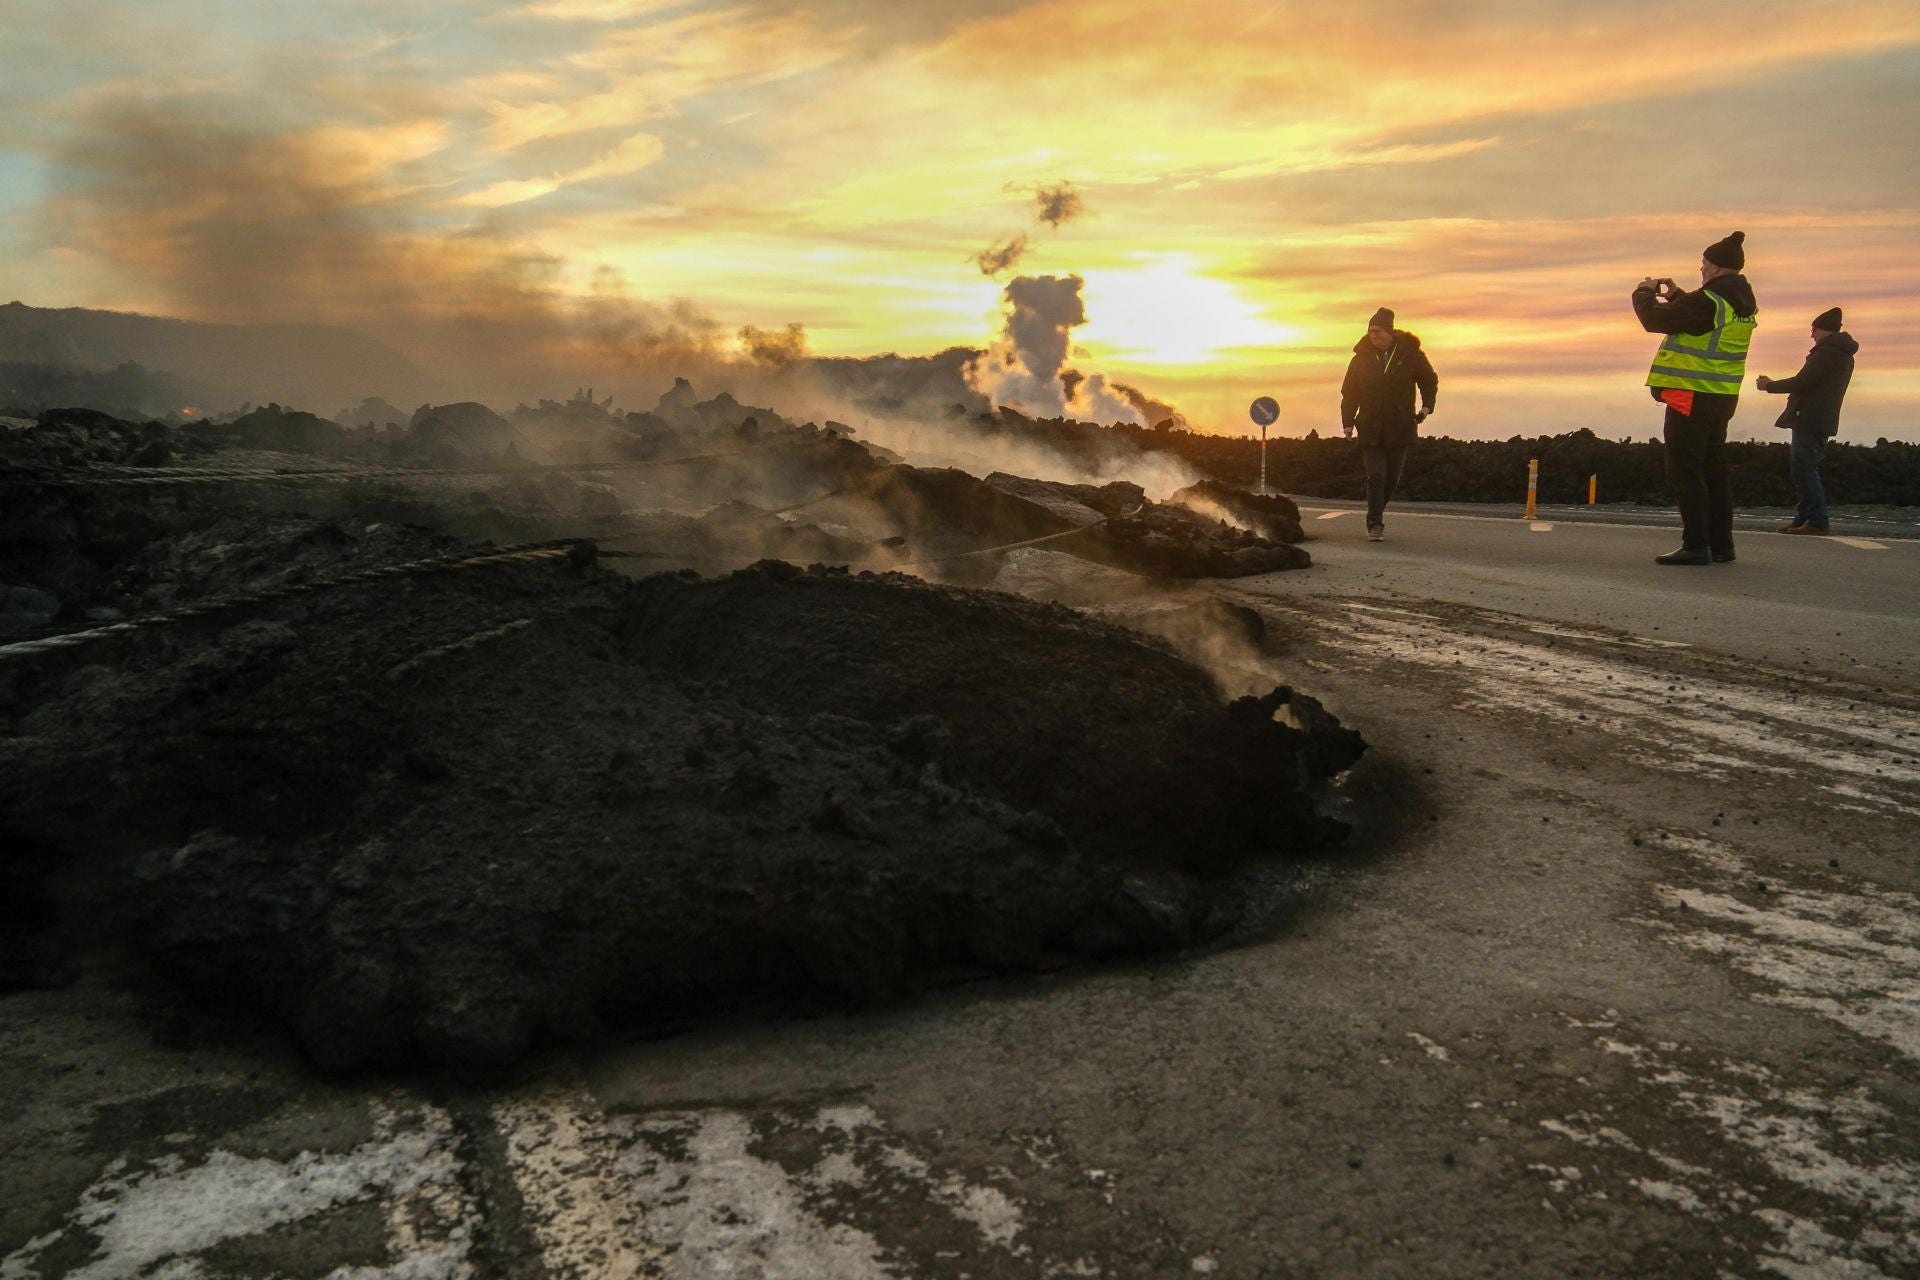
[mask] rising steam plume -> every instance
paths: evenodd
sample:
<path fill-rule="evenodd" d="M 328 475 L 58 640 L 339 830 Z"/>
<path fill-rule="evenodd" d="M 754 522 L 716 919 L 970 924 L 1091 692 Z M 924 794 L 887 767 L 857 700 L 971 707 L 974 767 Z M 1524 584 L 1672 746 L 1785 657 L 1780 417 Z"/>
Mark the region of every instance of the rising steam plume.
<path fill-rule="evenodd" d="M 1009 405 L 1039 417 L 1074 416 L 1101 422 L 1141 423 L 1135 406 L 1111 388 L 1103 374 L 1084 375 L 1066 369 L 1073 329 L 1087 322 L 1082 290 L 1085 281 L 1077 275 L 1055 276 L 1020 276 L 1006 286 L 1003 337 L 971 370 L 969 384 L 997 405 Z"/>
<path fill-rule="evenodd" d="M 810 355 L 803 325 L 726 327 L 695 299 L 641 299 L 611 267 L 594 271 L 584 296 L 568 287 L 560 260 L 518 237 L 505 214 L 482 212 L 449 229 L 430 166 L 434 140 L 387 140 L 391 148 L 415 147 L 420 160 L 377 164 L 328 133 L 281 126 L 267 95 L 219 90 L 103 97 L 70 124 L 57 172 L 66 175 L 41 238 L 50 250 L 82 250 L 138 280 L 169 313 L 241 325 L 299 322 L 344 326 L 389 344 L 429 372 L 431 388 L 397 388 L 352 375 L 312 394 L 321 413 L 374 396 L 484 401 L 503 406 L 588 382 L 617 395 L 622 406 L 647 407 L 676 376 L 788 412 L 857 423 L 893 412 L 924 425 L 1006 404 L 1034 414 L 1133 423 L 1165 406 L 1067 367 L 1072 331 L 1087 319 L 1077 275 L 1021 275 L 1006 284 L 1003 327 L 987 351 L 957 348 L 937 356 L 825 361 Z M 1084 200 L 1070 183 L 1030 187 L 1032 225 L 1055 231 L 1087 213 Z M 990 275 L 1011 270 L 1032 247 L 1027 230 L 1005 237 L 978 265 Z"/>

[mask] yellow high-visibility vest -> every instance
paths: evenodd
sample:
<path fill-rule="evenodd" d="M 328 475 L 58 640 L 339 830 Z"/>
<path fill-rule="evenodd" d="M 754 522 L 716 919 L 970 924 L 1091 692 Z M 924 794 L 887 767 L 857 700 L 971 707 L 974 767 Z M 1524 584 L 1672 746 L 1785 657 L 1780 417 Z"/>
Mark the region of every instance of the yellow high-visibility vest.
<path fill-rule="evenodd" d="M 1646 384 L 1651 387 L 1684 389 L 1702 393 L 1734 395 L 1740 391 L 1756 316 L 1736 316 L 1733 305 L 1711 290 L 1706 295 L 1715 305 L 1714 328 L 1705 334 L 1669 334 L 1656 352 Z"/>

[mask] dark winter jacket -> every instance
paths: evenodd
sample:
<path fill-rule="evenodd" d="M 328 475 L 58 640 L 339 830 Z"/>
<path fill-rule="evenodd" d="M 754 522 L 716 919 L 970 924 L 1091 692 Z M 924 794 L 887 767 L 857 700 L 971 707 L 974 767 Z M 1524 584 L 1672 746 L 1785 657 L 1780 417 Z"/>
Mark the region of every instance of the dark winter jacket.
<path fill-rule="evenodd" d="M 1841 405 L 1851 380 L 1858 343 L 1845 332 L 1835 332 L 1820 340 L 1810 349 L 1800 372 L 1790 378 L 1773 380 L 1767 388 L 1769 393 L 1788 395 L 1787 405 L 1775 425 L 1785 428 L 1820 432 L 1829 437 L 1837 435 Z"/>
<path fill-rule="evenodd" d="M 1637 287 L 1632 294 L 1632 306 L 1647 333 L 1705 335 L 1713 330 L 1717 311 L 1708 293 L 1717 294 L 1729 303 L 1737 316 L 1757 315 L 1757 303 L 1750 284 L 1741 273 L 1714 278 L 1701 289 L 1680 294 L 1663 303 L 1657 301 L 1652 288 Z M 1649 387 L 1652 397 L 1659 401 L 1661 388 Z M 1738 393 L 1734 392 L 1724 398 L 1737 401 Z M 1696 395 L 1718 394 L 1700 392 Z"/>
<path fill-rule="evenodd" d="M 1395 329 L 1392 344 L 1385 352 L 1379 350 L 1364 336 L 1356 345 L 1341 388 L 1341 426 L 1356 429 L 1361 446 L 1397 447 L 1411 445 L 1416 438 L 1415 390 L 1419 391 L 1425 411 L 1432 411 L 1437 395 L 1437 376 L 1416 335 Z"/>

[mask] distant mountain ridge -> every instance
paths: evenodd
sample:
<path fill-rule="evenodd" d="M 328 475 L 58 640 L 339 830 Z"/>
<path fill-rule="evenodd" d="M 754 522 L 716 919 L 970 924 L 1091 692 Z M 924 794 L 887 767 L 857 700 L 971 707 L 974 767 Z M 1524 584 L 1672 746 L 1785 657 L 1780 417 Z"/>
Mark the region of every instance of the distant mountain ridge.
<path fill-rule="evenodd" d="M 204 407 L 219 410 L 247 401 L 314 406 L 324 411 L 379 395 L 399 404 L 418 404 L 433 397 L 434 381 L 413 362 L 384 343 L 345 327 L 304 324 L 221 324 L 81 308 L 47 309 L 15 301 L 0 306 L 0 362 L 41 364 L 91 371 L 108 370 L 130 361 L 198 384 L 229 403 Z"/>

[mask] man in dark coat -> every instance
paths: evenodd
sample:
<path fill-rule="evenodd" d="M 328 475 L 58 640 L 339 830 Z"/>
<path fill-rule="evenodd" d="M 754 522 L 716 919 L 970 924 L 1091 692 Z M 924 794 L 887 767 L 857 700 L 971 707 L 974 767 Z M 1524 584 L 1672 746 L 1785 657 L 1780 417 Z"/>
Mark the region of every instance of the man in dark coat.
<path fill-rule="evenodd" d="M 1734 560 L 1730 487 L 1724 448 L 1730 420 L 1736 410 L 1746 354 L 1757 313 L 1756 297 L 1744 276 L 1744 233 L 1737 231 L 1703 250 L 1700 290 L 1680 293 L 1672 280 L 1643 279 L 1630 299 L 1644 330 L 1669 336 L 1657 351 L 1647 383 L 1654 400 L 1665 405 L 1664 431 L 1668 477 L 1683 523 L 1683 546 L 1654 559 L 1664 565 L 1703 565 Z"/>
<path fill-rule="evenodd" d="M 1798 504 L 1794 521 L 1778 530 L 1785 534 L 1828 535 L 1828 508 L 1819 468 L 1830 439 L 1837 434 L 1840 409 L 1852 376 L 1858 343 L 1841 329 L 1843 312 L 1836 306 L 1815 317 L 1811 324 L 1812 345 L 1798 374 L 1777 381 L 1761 374 L 1756 380 L 1756 387 L 1763 392 L 1788 395 L 1787 405 L 1775 425 L 1791 431 L 1791 476 Z"/>
<path fill-rule="evenodd" d="M 1367 535 L 1374 542 L 1384 538 L 1384 511 L 1397 486 L 1409 451 L 1417 436 L 1417 425 L 1433 412 L 1437 395 L 1437 376 L 1416 335 L 1394 328 L 1394 313 L 1383 306 L 1370 319 L 1366 337 L 1357 342 L 1341 388 L 1342 433 L 1349 438 L 1357 433 L 1367 475 Z M 1415 389 L 1419 392 L 1423 407 L 1415 411 Z"/>

